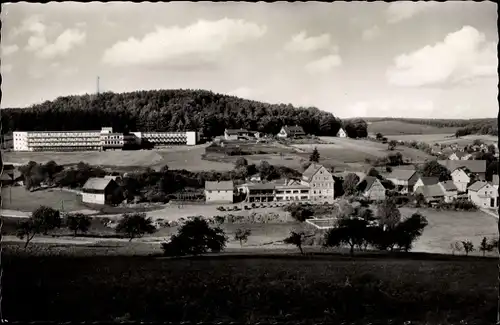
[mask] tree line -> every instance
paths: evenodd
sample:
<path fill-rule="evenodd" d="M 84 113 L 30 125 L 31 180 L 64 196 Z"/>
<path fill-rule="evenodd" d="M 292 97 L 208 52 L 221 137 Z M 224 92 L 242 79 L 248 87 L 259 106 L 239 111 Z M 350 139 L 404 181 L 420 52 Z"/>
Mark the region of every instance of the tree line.
<path fill-rule="evenodd" d="M 307 134 L 334 136 L 341 126 L 342 122 L 332 114 L 313 107 L 295 107 L 290 104 L 271 104 L 234 97 L 203 90 L 179 90 L 155 90 L 120 93 L 107 92 L 96 95 L 65 96 L 26 108 L 10 108 L 2 110 L 3 132 L 38 130 L 62 131 L 69 130 L 98 130 L 104 126 L 111 126 L 118 132 L 135 131 L 181 131 L 194 130 L 209 138 L 222 134 L 226 128 L 244 128 L 277 135 L 283 125 L 301 125 Z"/>

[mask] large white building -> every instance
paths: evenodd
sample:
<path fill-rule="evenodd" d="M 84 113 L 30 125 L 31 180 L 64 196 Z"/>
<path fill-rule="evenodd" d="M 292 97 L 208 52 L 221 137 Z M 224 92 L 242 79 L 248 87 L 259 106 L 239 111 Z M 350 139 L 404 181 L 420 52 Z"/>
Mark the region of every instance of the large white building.
<path fill-rule="evenodd" d="M 136 144 L 140 144 L 145 140 L 149 142 L 154 146 L 177 145 L 195 145 L 198 141 L 198 135 L 196 131 L 178 132 L 133 132 L 129 134 L 113 132 L 113 128 L 105 127 L 100 130 L 82 131 L 13 131 L 13 147 L 14 151 L 87 151 L 113 149 L 122 149 L 128 145 Z"/>

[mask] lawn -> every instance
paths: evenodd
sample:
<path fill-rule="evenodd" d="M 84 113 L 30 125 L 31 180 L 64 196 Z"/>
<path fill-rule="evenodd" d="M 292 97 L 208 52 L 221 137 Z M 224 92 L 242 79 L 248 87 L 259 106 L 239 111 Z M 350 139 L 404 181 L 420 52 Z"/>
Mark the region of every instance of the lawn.
<path fill-rule="evenodd" d="M 333 255 L 299 256 L 292 254 L 265 254 L 250 256 L 216 256 L 193 259 L 166 259 L 151 257 L 123 257 L 117 256 L 95 257 L 21 257 L 5 252 L 3 258 L 3 317 L 11 321 L 103 321 L 134 320 L 139 321 L 268 323 L 273 321 L 286 322 L 335 323 L 348 322 L 389 324 L 412 320 L 428 324 L 458 324 L 462 319 L 486 324 L 494 322 L 496 307 L 497 274 L 496 259 L 417 256 L 381 257 L 357 257 L 353 259 Z"/>
<path fill-rule="evenodd" d="M 388 121 L 383 121 L 371 122 L 368 126 L 368 132 L 371 134 L 381 133 L 385 136 L 398 135 L 416 135 L 421 134 L 425 135 L 432 134 L 441 134 L 443 133 L 454 134 L 458 128 L 441 128 L 434 126 L 425 125 L 409 123 L 398 121 L 386 120 Z"/>

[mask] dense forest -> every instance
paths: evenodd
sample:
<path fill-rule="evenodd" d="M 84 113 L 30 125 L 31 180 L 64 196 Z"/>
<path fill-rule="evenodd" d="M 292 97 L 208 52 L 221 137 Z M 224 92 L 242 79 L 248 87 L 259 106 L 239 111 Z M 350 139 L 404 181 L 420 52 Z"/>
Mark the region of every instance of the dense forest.
<path fill-rule="evenodd" d="M 407 123 L 440 127 L 456 127 L 460 128 L 457 132 L 458 137 L 471 134 L 479 134 L 498 135 L 498 123 L 496 118 L 472 119 L 426 119 L 404 118 L 365 118 L 365 120 L 369 122 L 386 121 L 398 121 Z"/>
<path fill-rule="evenodd" d="M 274 134 L 278 133 L 283 125 L 301 125 L 306 133 L 317 135 L 336 135 L 341 125 L 341 121 L 333 115 L 313 107 L 307 108 L 297 108 L 289 104 L 269 104 L 215 93 L 203 90 L 180 90 L 162 90 L 140 91 L 119 94 L 110 92 L 94 95 L 70 96 L 62 97 L 26 108 L 3 109 L 2 114 L 3 133 L 28 130 L 98 130 L 104 126 L 111 126 L 118 132 L 129 131 L 175 131 L 196 130 L 209 137 L 223 134 L 225 128 L 244 128 Z"/>

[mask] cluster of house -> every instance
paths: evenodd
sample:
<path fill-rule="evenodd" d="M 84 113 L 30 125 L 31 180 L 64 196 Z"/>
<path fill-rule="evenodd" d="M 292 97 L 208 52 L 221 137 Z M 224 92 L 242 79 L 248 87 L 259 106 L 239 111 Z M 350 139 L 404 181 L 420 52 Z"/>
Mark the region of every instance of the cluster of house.
<path fill-rule="evenodd" d="M 458 146 L 457 144 L 453 144 L 449 146 L 445 146 L 442 144 L 435 144 L 432 149 L 433 153 L 446 156 L 450 160 L 470 160 L 474 159 L 477 154 L 481 152 L 487 152 L 489 149 L 487 144 L 482 143 L 480 144 L 474 144 L 468 147 Z M 494 156 L 499 158 L 498 146 L 497 142 L 492 144 L 495 148 L 495 152 Z"/>
<path fill-rule="evenodd" d="M 257 131 L 251 131 L 244 129 L 226 129 L 224 133 L 224 139 L 229 141 L 233 140 L 243 140 L 258 139 L 262 137 L 261 133 Z M 299 138 L 303 137 L 307 135 L 302 127 L 297 125 L 293 126 L 284 125 L 281 129 L 277 135 L 278 138 Z M 347 134 L 341 127 L 335 136 L 340 137 L 346 138 Z"/>

